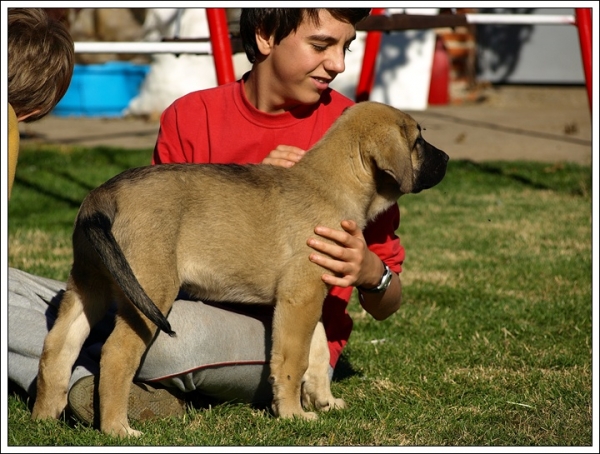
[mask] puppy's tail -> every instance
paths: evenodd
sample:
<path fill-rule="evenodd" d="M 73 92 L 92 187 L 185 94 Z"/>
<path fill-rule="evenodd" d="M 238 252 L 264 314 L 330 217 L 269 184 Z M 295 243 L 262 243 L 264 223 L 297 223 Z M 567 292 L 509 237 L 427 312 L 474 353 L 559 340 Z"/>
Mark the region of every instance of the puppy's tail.
<path fill-rule="evenodd" d="M 116 209 L 112 202 L 98 201 L 93 210 L 82 210 L 77 219 L 78 228 L 82 230 L 100 257 L 105 266 L 128 298 L 140 311 L 160 329 L 172 337 L 176 335 L 166 318 L 146 293 L 135 276 L 112 232 L 112 226 Z"/>

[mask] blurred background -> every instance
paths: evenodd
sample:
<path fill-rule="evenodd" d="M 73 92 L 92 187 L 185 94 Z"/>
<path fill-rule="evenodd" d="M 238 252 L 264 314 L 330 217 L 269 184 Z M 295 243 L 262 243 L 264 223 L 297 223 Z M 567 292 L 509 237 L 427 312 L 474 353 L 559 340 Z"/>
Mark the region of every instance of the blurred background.
<path fill-rule="evenodd" d="M 332 87 L 352 99 L 380 101 L 406 111 L 422 124 L 427 140 L 442 147 L 453 159 L 485 160 L 522 160 L 552 162 L 574 162 L 588 165 L 593 162 L 591 91 L 586 80 L 578 26 L 572 21 L 581 8 L 525 8 L 419 9 L 386 9 L 358 24 L 357 37 L 346 56 L 346 70 L 333 81 Z M 161 112 L 176 99 L 192 91 L 219 85 L 217 56 L 230 65 L 228 79 L 235 80 L 251 68 L 239 40 L 239 9 L 167 8 L 153 9 L 131 8 L 52 8 L 47 11 L 67 23 L 76 43 L 77 64 L 69 90 L 51 114 L 40 121 L 19 126 L 23 145 L 59 144 L 63 146 L 111 146 L 129 149 L 152 149 L 155 145 Z M 218 10 L 220 26 L 218 34 L 230 48 L 213 56 L 209 28 Z M 479 23 L 468 23 L 467 17 L 476 17 Z M 127 53 L 115 45 L 126 44 Z"/>
<path fill-rule="evenodd" d="M 584 86 L 585 80 L 577 27 L 571 24 L 555 23 L 539 23 L 535 18 L 573 16 L 575 8 L 389 8 L 383 14 L 402 14 L 422 16 L 493 15 L 498 18 L 531 16 L 531 23 L 472 23 L 455 26 L 400 30 L 382 33 L 375 64 L 373 84 L 368 99 L 384 102 L 407 110 L 424 110 L 430 105 L 438 105 L 480 102 L 491 86 L 509 85 Z M 175 99 L 188 92 L 217 85 L 213 55 L 208 54 L 130 53 L 109 52 L 77 53 L 77 65 L 71 88 L 54 113 L 65 116 L 135 116 L 156 117 Z M 166 40 L 206 39 L 210 36 L 206 12 L 204 8 L 46 8 L 47 12 L 68 24 L 75 41 L 79 43 L 158 42 Z M 360 29 L 347 57 L 347 68 L 331 85 L 354 100 L 362 68 L 367 33 Z M 239 45 L 239 8 L 225 8 L 228 30 L 232 43 L 232 57 L 236 79 L 251 67 Z M 107 91 L 107 87 L 113 87 L 114 95 Z"/>

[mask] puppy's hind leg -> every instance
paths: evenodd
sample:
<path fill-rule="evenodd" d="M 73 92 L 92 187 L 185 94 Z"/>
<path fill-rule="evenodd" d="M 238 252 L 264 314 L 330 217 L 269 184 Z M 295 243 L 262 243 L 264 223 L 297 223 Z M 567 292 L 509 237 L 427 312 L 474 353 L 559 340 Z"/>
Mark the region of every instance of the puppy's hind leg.
<path fill-rule="evenodd" d="M 100 430 L 105 433 L 121 437 L 134 436 L 139 436 L 143 433 L 130 427 L 127 416 L 129 394 L 132 383 L 146 349 L 156 334 L 157 327 L 137 310 L 123 295 L 116 320 L 115 328 L 103 346 L 101 354 L 99 385 L 98 389 L 100 417 Z M 175 276 L 169 276 L 166 271 L 162 274 L 166 282 L 172 282 L 170 286 L 161 287 L 161 279 L 155 278 L 163 272 L 157 268 L 156 275 L 152 274 L 150 279 L 139 279 L 147 294 L 156 304 L 164 315 L 168 313 L 177 295 L 179 287 Z"/>
<path fill-rule="evenodd" d="M 32 419 L 58 418 L 67 404 L 68 385 L 70 380 L 72 368 L 92 327 L 106 312 L 110 298 L 107 290 L 108 285 L 89 286 L 78 281 L 71 275 L 60 305 L 57 319 L 46 337 L 40 359 L 37 381 L 37 394 L 32 413 Z"/>
<path fill-rule="evenodd" d="M 313 408 L 319 411 L 327 411 L 333 409 L 344 409 L 346 405 L 343 399 L 334 397 L 331 392 L 329 374 L 329 367 L 330 354 L 324 327 L 320 320 L 315 329 L 312 339 L 310 350 L 309 363 L 308 368 L 303 378 L 302 391 L 302 403 L 305 409 Z"/>

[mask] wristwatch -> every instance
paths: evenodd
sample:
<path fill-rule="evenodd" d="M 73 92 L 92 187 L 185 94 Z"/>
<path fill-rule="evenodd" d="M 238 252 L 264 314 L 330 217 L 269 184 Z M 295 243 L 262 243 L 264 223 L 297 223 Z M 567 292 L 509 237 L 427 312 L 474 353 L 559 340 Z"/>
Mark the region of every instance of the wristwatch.
<path fill-rule="evenodd" d="M 389 267 L 382 261 L 384 268 L 384 272 L 381 279 L 380 283 L 376 287 L 372 288 L 365 288 L 359 285 L 357 288 L 360 292 L 365 293 L 382 293 L 386 291 L 390 284 L 393 274 Z"/>

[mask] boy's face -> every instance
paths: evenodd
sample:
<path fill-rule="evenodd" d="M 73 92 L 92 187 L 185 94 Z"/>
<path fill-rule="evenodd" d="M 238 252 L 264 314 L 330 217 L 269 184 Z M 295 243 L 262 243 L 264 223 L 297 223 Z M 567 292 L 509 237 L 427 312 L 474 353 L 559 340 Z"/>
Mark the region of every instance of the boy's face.
<path fill-rule="evenodd" d="M 278 45 L 274 44 L 272 36 L 269 40 L 267 59 L 261 64 L 264 68 L 265 82 L 262 86 L 268 85 L 269 94 L 263 93 L 259 102 L 263 104 L 265 95 L 269 98 L 268 105 L 256 106 L 270 113 L 277 113 L 296 106 L 317 103 L 324 91 L 340 72 L 345 70 L 344 60 L 346 51 L 356 36 L 354 25 L 336 20 L 324 8 L 319 11 L 319 26 L 315 25 L 313 21 L 305 19 L 296 30 L 282 40 Z"/>

